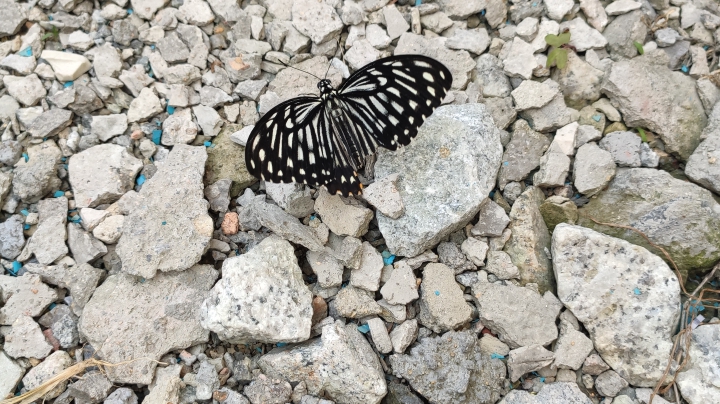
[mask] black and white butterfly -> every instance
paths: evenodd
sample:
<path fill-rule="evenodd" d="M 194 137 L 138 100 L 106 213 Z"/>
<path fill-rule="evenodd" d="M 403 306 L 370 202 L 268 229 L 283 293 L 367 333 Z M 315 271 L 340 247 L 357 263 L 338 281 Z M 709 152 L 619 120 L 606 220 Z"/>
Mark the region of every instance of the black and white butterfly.
<path fill-rule="evenodd" d="M 266 113 L 257 123 L 248 138 L 245 157 L 248 170 L 254 176 L 269 182 L 280 183 L 298 182 L 317 187 L 325 185 L 331 194 L 340 193 L 345 196 L 361 193 L 362 187 L 357 173 L 365 166 L 366 157 L 373 154 L 380 146 L 394 151 L 400 146 L 408 145 L 417 134 L 419 128 L 441 103 L 452 83 L 452 75 L 444 65 L 434 59 L 419 55 L 402 55 L 381 59 L 366 65 L 353 74 L 336 90 L 326 78 L 317 83 L 321 95 L 293 98 L 278 105 Z"/>

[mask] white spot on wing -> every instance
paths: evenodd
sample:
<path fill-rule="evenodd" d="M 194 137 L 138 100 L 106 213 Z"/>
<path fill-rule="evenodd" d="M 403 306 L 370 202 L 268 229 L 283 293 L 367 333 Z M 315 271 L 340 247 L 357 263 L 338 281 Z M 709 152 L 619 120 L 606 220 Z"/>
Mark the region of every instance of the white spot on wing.
<path fill-rule="evenodd" d="M 431 65 L 428 63 L 423 61 L 419 61 L 419 60 L 414 62 L 416 66 L 426 68 L 431 68 Z"/>
<path fill-rule="evenodd" d="M 426 72 L 423 73 L 423 78 L 428 81 L 430 82 L 434 82 L 434 78 L 433 77 L 430 73 Z"/>
<path fill-rule="evenodd" d="M 397 69 L 394 69 L 393 72 L 396 75 L 403 78 L 408 81 L 414 83 L 416 80 L 412 77 L 407 74 L 401 70 Z"/>
<path fill-rule="evenodd" d="M 259 156 L 260 161 L 263 162 L 265 158 L 265 151 L 261 149 L 258 154 Z"/>
<path fill-rule="evenodd" d="M 428 85 L 427 89 L 429 93 L 433 96 L 437 95 L 436 94 L 435 89 L 433 87 L 429 86 Z"/>

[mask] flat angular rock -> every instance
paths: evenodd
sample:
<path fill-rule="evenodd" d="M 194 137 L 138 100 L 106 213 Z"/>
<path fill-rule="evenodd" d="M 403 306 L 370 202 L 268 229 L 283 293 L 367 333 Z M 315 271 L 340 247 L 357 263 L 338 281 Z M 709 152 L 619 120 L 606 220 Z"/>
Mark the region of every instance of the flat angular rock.
<path fill-rule="evenodd" d="M 528 187 L 515 202 L 510 213 L 511 220 L 509 228 L 513 233 L 503 249 L 510 255 L 513 263 L 519 268 L 521 284 L 536 283 L 541 293 L 554 290 L 554 280 L 552 274 L 552 264 L 549 258 L 550 236 L 540 211 L 540 207 L 544 200 L 544 193 L 538 187 Z"/>
<path fill-rule="evenodd" d="M 45 359 L 43 362 L 29 370 L 23 379 L 24 386 L 29 390 L 35 389 L 73 364 L 71 357 L 64 351 L 56 351 Z M 49 400 L 58 396 L 67 388 L 67 381 L 58 384 L 54 389 L 53 389 L 43 396 L 44 399 Z"/>
<path fill-rule="evenodd" d="M 507 286 L 479 282 L 472 286 L 473 293 L 479 304 L 478 308 L 480 320 L 484 325 L 500 336 L 500 339 L 514 349 L 524 346 L 535 345 L 547 346 L 558 337 L 558 331 L 554 321 L 559 313 L 559 308 L 552 305 L 544 298 L 535 292 L 529 289 L 508 284 Z"/>
<path fill-rule="evenodd" d="M 286 184 L 265 183 L 267 195 L 271 197 L 274 201 L 288 213 L 295 217 L 302 218 L 309 216 L 314 212 L 314 206 L 315 202 L 312 198 L 311 191 L 303 185 L 294 183 Z"/>
<path fill-rule="evenodd" d="M 340 18 L 331 4 L 324 1 L 320 2 L 309 0 L 298 0 L 292 2 L 292 18 L 293 26 L 303 34 L 309 37 L 316 44 L 320 44 L 325 42 L 342 30 L 343 24 Z"/>
<path fill-rule="evenodd" d="M 621 167 L 641 167 L 641 162 L 640 153 L 641 139 L 638 134 L 627 131 L 618 131 L 607 134 L 599 143 L 599 146 L 611 154 L 616 164 Z"/>
<path fill-rule="evenodd" d="M 670 255 L 681 270 L 695 271 L 713 266 L 720 255 L 720 246 L 717 233 L 720 208 L 710 192 L 692 183 L 676 179 L 664 171 L 646 168 L 619 169 L 615 179 L 609 184 L 607 189 L 599 194 L 580 210 L 579 224 L 628 241 L 647 248 L 662 257 L 662 253 L 651 246 L 637 233 L 623 229 L 613 228 L 597 225 L 584 217 L 590 216 L 599 221 L 634 227 L 644 233 L 656 244 L 664 248 Z"/>
<path fill-rule="evenodd" d="M 161 143 L 167 146 L 172 146 L 178 144 L 189 144 L 193 142 L 197 136 L 198 132 L 198 127 L 192 118 L 191 108 L 183 108 L 185 109 L 176 110 L 175 113 L 163 121 Z"/>
<path fill-rule="evenodd" d="M 369 203 L 374 206 L 385 215 L 393 219 L 397 219 L 405 213 L 405 208 L 397 188 L 398 174 L 393 174 L 389 176 L 378 180 L 364 189 L 363 198 Z"/>
<path fill-rule="evenodd" d="M 627 127 L 642 127 L 660 135 L 666 146 L 666 150 L 677 155 L 685 161 L 699 145 L 701 132 L 708 122 L 693 80 L 680 72 L 674 72 L 664 66 L 664 59 L 655 55 L 644 55 L 633 59 L 613 63 L 601 88 L 622 114 Z"/>
<path fill-rule="evenodd" d="M 20 254 L 25 243 L 25 238 L 23 233 L 23 229 L 25 220 L 23 216 L 19 215 L 13 215 L 0 224 L 0 254 L 3 258 L 12 260 Z"/>
<path fill-rule="evenodd" d="M 498 175 L 498 186 L 503 190 L 506 184 L 512 181 L 523 181 L 528 174 L 539 166 L 541 157 L 550 145 L 551 141 L 548 136 L 537 132 L 530 128 L 527 122 L 523 120 L 519 120 L 515 122 L 510 142 L 506 146 L 502 158 L 502 162 Z"/>
<path fill-rule="evenodd" d="M 414 389 L 432 403 L 476 403 L 489 404 L 497 402 L 503 392 L 502 384 L 506 374 L 505 367 L 500 359 L 491 359 L 490 354 L 483 353 L 476 334 L 471 330 L 459 332 L 451 331 L 440 336 L 424 338 L 405 355 L 395 354 L 388 358 L 395 376 L 405 378 Z"/>
<path fill-rule="evenodd" d="M 401 173 L 398 190 L 405 206 L 406 214 L 397 219 L 390 219 L 381 213 L 377 214 L 379 227 L 386 240 L 389 249 L 396 255 L 415 256 L 434 246 L 446 236 L 465 225 L 477 212 L 483 199 L 494 186 L 496 170 L 500 163 L 501 147 L 498 130 L 493 123 L 486 108 L 481 103 L 440 107 L 423 125 L 418 136 L 413 143 L 405 148 L 403 154 L 380 151 L 375 168 L 376 177 L 380 178 L 396 173 Z M 466 183 L 465 193 L 457 193 L 453 184 Z"/>
<path fill-rule="evenodd" d="M 94 207 L 101 204 L 113 203 L 124 194 L 133 188 L 136 176 L 143 166 L 141 161 L 128 153 L 126 148 L 118 145 L 108 144 L 102 144 L 90 148 L 71 157 L 68 164 L 68 169 L 77 207 Z"/>
<path fill-rule="evenodd" d="M 52 349 L 52 345 L 47 342 L 38 324 L 30 317 L 26 315 L 21 315 L 13 322 L 10 331 L 5 337 L 4 351 L 10 356 L 16 358 L 29 358 L 42 359 L 48 356 Z"/>
<path fill-rule="evenodd" d="M 480 29 L 466 30 L 456 30 L 453 36 L 446 41 L 446 46 L 452 49 L 468 51 L 478 55 L 483 53 L 488 47 L 490 45 L 491 39 L 486 30 L 487 29 L 481 28 Z"/>
<path fill-rule="evenodd" d="M 404 260 L 396 263 L 392 272 L 380 291 L 385 300 L 391 304 L 405 305 L 419 298 L 418 288 L 413 271 L 409 264 Z"/>
<path fill-rule="evenodd" d="M 381 314 L 382 308 L 379 304 L 374 301 L 374 296 L 371 292 L 351 286 L 348 286 L 341 289 L 338 293 L 334 301 L 338 314 L 344 317 L 351 318 L 361 318 L 373 315 Z"/>
<path fill-rule="evenodd" d="M 37 65 L 35 58 L 31 57 L 25 57 L 15 54 L 11 54 L 1 59 L 0 62 L 0 66 L 11 70 L 21 75 L 27 75 L 33 72 Z"/>
<path fill-rule="evenodd" d="M 382 256 L 369 242 L 363 242 L 361 263 L 359 268 L 351 272 L 350 284 L 357 287 L 370 291 L 377 291 L 379 287 L 381 272 L 383 268 L 384 264 Z"/>
<path fill-rule="evenodd" d="M 23 315 L 32 316 L 38 316 L 58 297 L 56 291 L 44 284 L 39 276 L 30 274 L 19 277 L 14 277 L 7 275 L 0 275 L 0 298 L 4 304 L 0 311 L 0 324 L 5 325 L 12 325 L 18 317 Z"/>
<path fill-rule="evenodd" d="M 577 330 L 567 321 L 561 320 L 560 329 L 560 335 L 556 344 L 554 361 L 551 367 L 555 368 L 576 370 L 581 368 L 586 358 L 594 348 L 591 340 L 583 333 Z"/>
<path fill-rule="evenodd" d="M 705 324 L 693 330 L 690 343 L 689 355 L 691 355 L 688 365 L 677 375 L 676 380 L 682 395 L 689 403 L 696 404 L 714 402 L 720 400 L 720 388 L 717 384 L 719 374 L 717 369 L 714 365 L 718 360 L 718 351 L 713 348 L 720 337 L 720 324 Z"/>
<path fill-rule="evenodd" d="M 339 287 L 342 283 L 343 265 L 338 260 L 328 253 L 311 251 L 308 251 L 306 255 L 307 260 L 317 277 L 317 281 L 320 286 L 324 288 Z"/>
<path fill-rule="evenodd" d="M 206 148 L 182 145 L 176 145 L 160 166 L 156 174 L 144 184 L 139 193 L 140 202 L 125 219 L 122 235 L 117 245 L 116 251 L 123 263 L 123 270 L 130 274 L 151 278 L 159 271 L 181 271 L 195 265 L 205 251 L 213 231 L 213 222 L 207 211 L 208 203 L 203 196 L 204 189 L 202 180 L 206 157 Z M 183 201 L 181 203 L 167 205 L 170 200 Z"/>
<path fill-rule="evenodd" d="M 69 290 L 73 300 L 70 304 L 70 307 L 76 315 L 80 315 L 85 305 L 92 295 L 99 281 L 106 274 L 102 269 L 95 268 L 88 264 L 82 264 L 71 266 L 61 263 L 62 264 L 48 266 L 30 263 L 25 266 L 28 272 L 39 275 L 46 282 Z"/>
<path fill-rule="evenodd" d="M 542 132 L 547 132 L 559 129 L 579 119 L 579 113 L 575 110 L 568 107 L 565 103 L 563 94 L 557 94 L 548 104 L 540 108 L 532 108 L 521 112 L 521 117 L 529 122 L 532 122 L 532 128 L 537 131 Z"/>
<path fill-rule="evenodd" d="M 137 98 L 133 99 L 127 113 L 128 122 L 142 122 L 147 120 L 157 114 L 163 111 L 158 98 L 152 89 L 146 87 L 141 90 Z"/>
<path fill-rule="evenodd" d="M 248 208 L 248 212 L 257 218 L 261 225 L 268 228 L 276 234 L 294 243 L 300 244 L 312 251 L 321 252 L 325 250 L 323 243 L 318 237 L 315 231 L 311 228 L 300 223 L 297 218 L 287 213 L 276 205 L 266 203 L 261 201 L 258 201 L 251 204 Z"/>
<path fill-rule="evenodd" d="M 64 197 L 48 199 L 41 200 L 38 204 L 39 220 L 37 228 L 27 243 L 21 255 L 21 262 L 29 258 L 30 254 L 34 254 L 39 263 L 46 265 L 49 264 L 68 254 L 68 248 L 65 243 L 67 236 L 65 225 L 67 220 L 68 199 Z"/>
<path fill-rule="evenodd" d="M 632 58 L 638 55 L 638 51 L 634 44 L 637 43 L 644 43 L 647 32 L 647 25 L 642 21 L 645 17 L 644 11 L 637 10 L 626 14 L 620 15 L 614 19 L 610 23 L 605 29 L 603 33 L 608 42 L 607 47 L 611 57 L 614 59 L 625 58 Z"/>
<path fill-rule="evenodd" d="M 435 59 L 444 64 L 451 71 L 453 78 L 452 89 L 459 89 L 464 88 L 469 79 L 469 74 L 476 64 L 467 51 L 457 51 L 448 49 L 444 44 L 444 40 L 438 38 L 430 39 L 412 33 L 406 32 L 400 38 L 394 53 L 395 55 L 408 54 L 421 54 Z"/>
<path fill-rule="evenodd" d="M 508 97 L 511 95 L 512 87 L 507 76 L 504 74 L 502 64 L 496 56 L 486 53 L 478 57 L 475 70 L 476 76 L 476 82 L 482 86 L 482 95 L 486 97 Z"/>
<path fill-rule="evenodd" d="M 575 18 L 575 19 L 561 23 L 559 32 L 563 32 L 565 29 L 569 29 L 571 33 L 571 37 L 569 45 L 574 46 L 576 50 L 580 52 L 592 49 L 603 49 L 607 44 L 607 39 L 597 30 L 587 25 L 585 21 L 580 18 Z"/>
<path fill-rule="evenodd" d="M 531 372 L 539 370 L 549 365 L 553 361 L 554 357 L 553 352 L 547 350 L 541 345 L 530 345 L 511 350 L 509 353 L 507 362 L 509 377 L 512 382 L 516 381 L 525 374 Z"/>
<path fill-rule="evenodd" d="M 53 70 L 57 79 L 62 82 L 72 81 L 75 80 L 90 69 L 92 65 L 86 57 L 81 55 L 68 52 L 62 52 L 49 50 L 45 50 L 41 53 L 40 57 L 49 63 Z"/>
<path fill-rule="evenodd" d="M 323 327 L 321 337 L 289 347 L 277 348 L 262 356 L 258 362 L 259 367 L 266 375 L 287 380 L 291 383 L 305 382 L 308 394 L 319 395 L 324 391 L 325 396 L 336 402 L 352 404 L 379 404 L 387 391 L 387 387 L 380 362 L 367 340 L 358 332 L 355 324 L 344 325 L 338 321 Z"/>
<path fill-rule="evenodd" d="M 13 96 L 17 101 L 26 106 L 32 106 L 38 103 L 41 99 L 47 95 L 47 92 L 37 75 L 33 73 L 27 76 L 21 77 L 7 75 L 3 77 L 3 82 L 7 90 L 9 95 Z"/>
<path fill-rule="evenodd" d="M 320 188 L 318 197 L 315 202 L 315 211 L 320 215 L 324 222 L 330 229 L 334 233 L 338 235 L 348 235 L 354 237 L 360 237 L 366 233 L 371 219 L 373 218 L 373 212 L 366 208 L 352 204 L 351 201 L 346 202 L 339 195 L 330 195 L 325 188 Z"/>
<path fill-rule="evenodd" d="M 613 369 L 634 386 L 649 387 L 654 386 L 662 376 L 672 344 L 671 337 L 675 329 L 680 311 L 679 285 L 676 276 L 662 260 L 643 248 L 583 227 L 559 223 L 554 232 L 552 248 L 554 268 L 558 287 L 558 297 L 587 329 L 597 351 Z"/>
<path fill-rule="evenodd" d="M 28 157 L 27 162 L 23 159 L 18 160 L 14 171 L 13 182 L 13 193 L 19 197 L 23 202 L 34 203 L 38 201 L 48 193 L 59 188 L 61 183 L 57 175 L 57 165 L 60 161 L 62 153 L 53 140 L 49 140 L 42 143 L 27 148 Z"/>
<path fill-rule="evenodd" d="M 525 80 L 511 93 L 515 102 L 516 108 L 519 111 L 532 108 L 540 108 L 546 105 L 555 97 L 559 90 L 546 84 L 531 80 Z"/>
<path fill-rule="evenodd" d="M 578 404 L 590 404 L 594 402 L 581 391 L 577 384 L 573 382 L 557 382 L 544 385 L 538 394 L 534 395 L 527 391 L 516 389 L 510 391 L 498 404 L 551 404 L 555 403 Z"/>
<path fill-rule="evenodd" d="M 579 192 L 588 196 L 594 195 L 601 191 L 614 178 L 616 171 L 616 165 L 612 155 L 608 152 L 598 147 L 596 143 L 592 142 L 585 144 L 578 149 L 574 164 L 573 175 L 573 181 L 575 186 Z"/>
<path fill-rule="evenodd" d="M 204 135 L 209 137 L 213 137 L 219 134 L 223 124 L 223 121 L 217 112 L 213 108 L 203 105 L 193 106 L 193 112 Z"/>
<path fill-rule="evenodd" d="M 532 76 L 532 72 L 537 66 L 534 54 L 534 50 L 532 46 L 518 37 L 514 37 L 512 41 L 506 44 L 501 55 L 505 74 L 511 77 L 515 77 L 529 80 Z"/>
<path fill-rule="evenodd" d="M 223 261 L 223 278 L 213 288 L 208 297 L 203 303 L 200 313 L 202 326 L 207 329 L 216 333 L 223 340 L 235 343 L 242 341 L 263 341 L 268 343 L 287 342 L 302 342 L 310 337 L 312 310 L 311 304 L 312 296 L 302 279 L 302 275 L 295 256 L 293 247 L 286 241 L 271 235 L 246 254 Z"/>
<path fill-rule="evenodd" d="M 209 292 L 219 273 L 210 266 L 199 265 L 185 271 L 168 274 L 160 274 L 154 278 L 145 280 L 123 273 L 108 277 L 95 292 L 80 317 L 79 329 L 81 333 L 95 349 L 99 358 L 114 363 L 131 360 L 128 364 L 108 368 L 107 375 L 114 383 L 131 383 L 150 384 L 153 379 L 153 372 L 161 356 L 179 346 L 186 347 L 207 342 L 209 332 L 200 326 L 201 302 L 209 296 Z M 135 313 L 144 313 L 140 317 Z"/>
<path fill-rule="evenodd" d="M 618 375 L 618 373 L 612 370 L 609 370 L 599 375 L 595 380 L 595 388 L 598 393 L 606 397 L 613 397 L 617 396 L 619 392 L 628 386 L 628 382 Z"/>
<path fill-rule="evenodd" d="M 22 5 L 10 0 L 2 0 L 0 3 L 0 7 L 3 11 L 3 17 L 0 23 L 0 38 L 10 36 L 16 34 L 20 29 L 22 25 L 27 19 L 27 15 L 26 11 Z"/>
<path fill-rule="evenodd" d="M 419 320 L 422 324 L 438 333 L 455 329 L 471 320 L 472 311 L 469 305 L 464 300 L 462 290 L 455 281 L 453 270 L 444 264 L 430 263 L 423 269 L 423 281 L 420 288 L 420 307 Z"/>
<path fill-rule="evenodd" d="M 85 231 L 79 224 L 73 223 L 68 223 L 68 244 L 73 257 L 78 264 L 82 264 L 93 261 L 97 258 L 106 254 L 107 253 L 107 249 L 103 243 L 97 239 L 91 234 Z"/>
<path fill-rule="evenodd" d="M 121 135 L 127 130 L 128 125 L 127 114 L 112 114 L 110 115 L 101 115 L 93 116 L 91 126 L 92 134 L 96 135 L 100 141 L 105 142 L 116 136 Z"/>
<path fill-rule="evenodd" d="M 16 386 L 23 377 L 25 369 L 12 359 L 4 352 L 0 352 L 0 377 L 0 395 L 6 398 L 9 394 L 14 393 Z"/>
<path fill-rule="evenodd" d="M 213 140 L 213 147 L 207 149 L 208 156 L 205 168 L 205 175 L 204 179 L 205 183 L 210 184 L 214 183 L 222 179 L 229 179 L 233 181 L 233 185 L 230 192 L 232 196 L 238 195 L 242 190 L 256 182 L 256 178 L 248 173 L 245 163 L 245 149 L 239 147 L 231 140 L 230 136 L 240 128 L 240 125 L 227 124 Z"/>
<path fill-rule="evenodd" d="M 162 404 L 178 402 L 180 397 L 181 385 L 180 373 L 182 369 L 182 365 L 176 364 L 165 367 L 157 367 L 155 370 L 155 376 L 152 383 L 149 387 L 151 392 L 144 398 L 143 403 L 150 404 Z"/>
<path fill-rule="evenodd" d="M 705 128 L 702 135 L 703 140 L 688 159 L 685 169 L 686 175 L 695 182 L 716 193 L 720 193 L 720 165 L 716 164 L 720 156 L 720 103 L 716 103 L 709 117 L 708 124 Z"/>

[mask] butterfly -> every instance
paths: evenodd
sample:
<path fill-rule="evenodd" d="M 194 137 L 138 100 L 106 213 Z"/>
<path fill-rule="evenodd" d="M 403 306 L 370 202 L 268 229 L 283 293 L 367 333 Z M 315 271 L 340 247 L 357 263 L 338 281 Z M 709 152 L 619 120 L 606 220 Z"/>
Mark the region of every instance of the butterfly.
<path fill-rule="evenodd" d="M 302 96 L 285 101 L 271 109 L 257 122 L 247 140 L 245 157 L 247 169 L 252 175 L 268 182 L 279 183 L 302 183 L 316 187 L 325 186 L 330 194 L 360 194 L 363 187 L 357 173 L 365 167 L 366 159 L 380 147 L 392 150 L 408 145 L 417 134 L 419 128 L 440 104 L 451 86 L 453 76 L 443 64 L 431 58 L 419 55 L 398 55 L 377 60 L 360 68 L 336 89 L 327 78 L 318 82 L 319 96 Z"/>

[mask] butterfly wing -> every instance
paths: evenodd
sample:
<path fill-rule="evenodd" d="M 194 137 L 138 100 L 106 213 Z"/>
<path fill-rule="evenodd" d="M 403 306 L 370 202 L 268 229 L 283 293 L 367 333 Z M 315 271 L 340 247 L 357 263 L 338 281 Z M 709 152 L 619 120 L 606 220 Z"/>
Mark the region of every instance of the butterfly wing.
<path fill-rule="evenodd" d="M 330 181 L 335 174 L 332 145 L 329 140 L 330 125 L 326 118 L 324 105 L 318 97 L 298 97 L 279 104 L 266 113 L 256 124 L 247 141 L 245 157 L 248 171 L 256 177 L 269 182 L 280 183 L 294 182 L 307 184 L 318 187 Z"/>
<path fill-rule="evenodd" d="M 362 143 L 370 145 L 375 143 L 393 151 L 399 146 L 405 146 L 416 136 L 419 128 L 423 123 L 441 103 L 452 83 L 452 74 L 443 64 L 431 58 L 419 55 L 400 55 L 382 59 L 368 64 L 351 75 L 338 90 L 338 96 L 347 115 L 354 125 Z M 361 138 L 371 136 L 375 142 Z M 369 154 L 375 151 L 374 147 Z"/>

